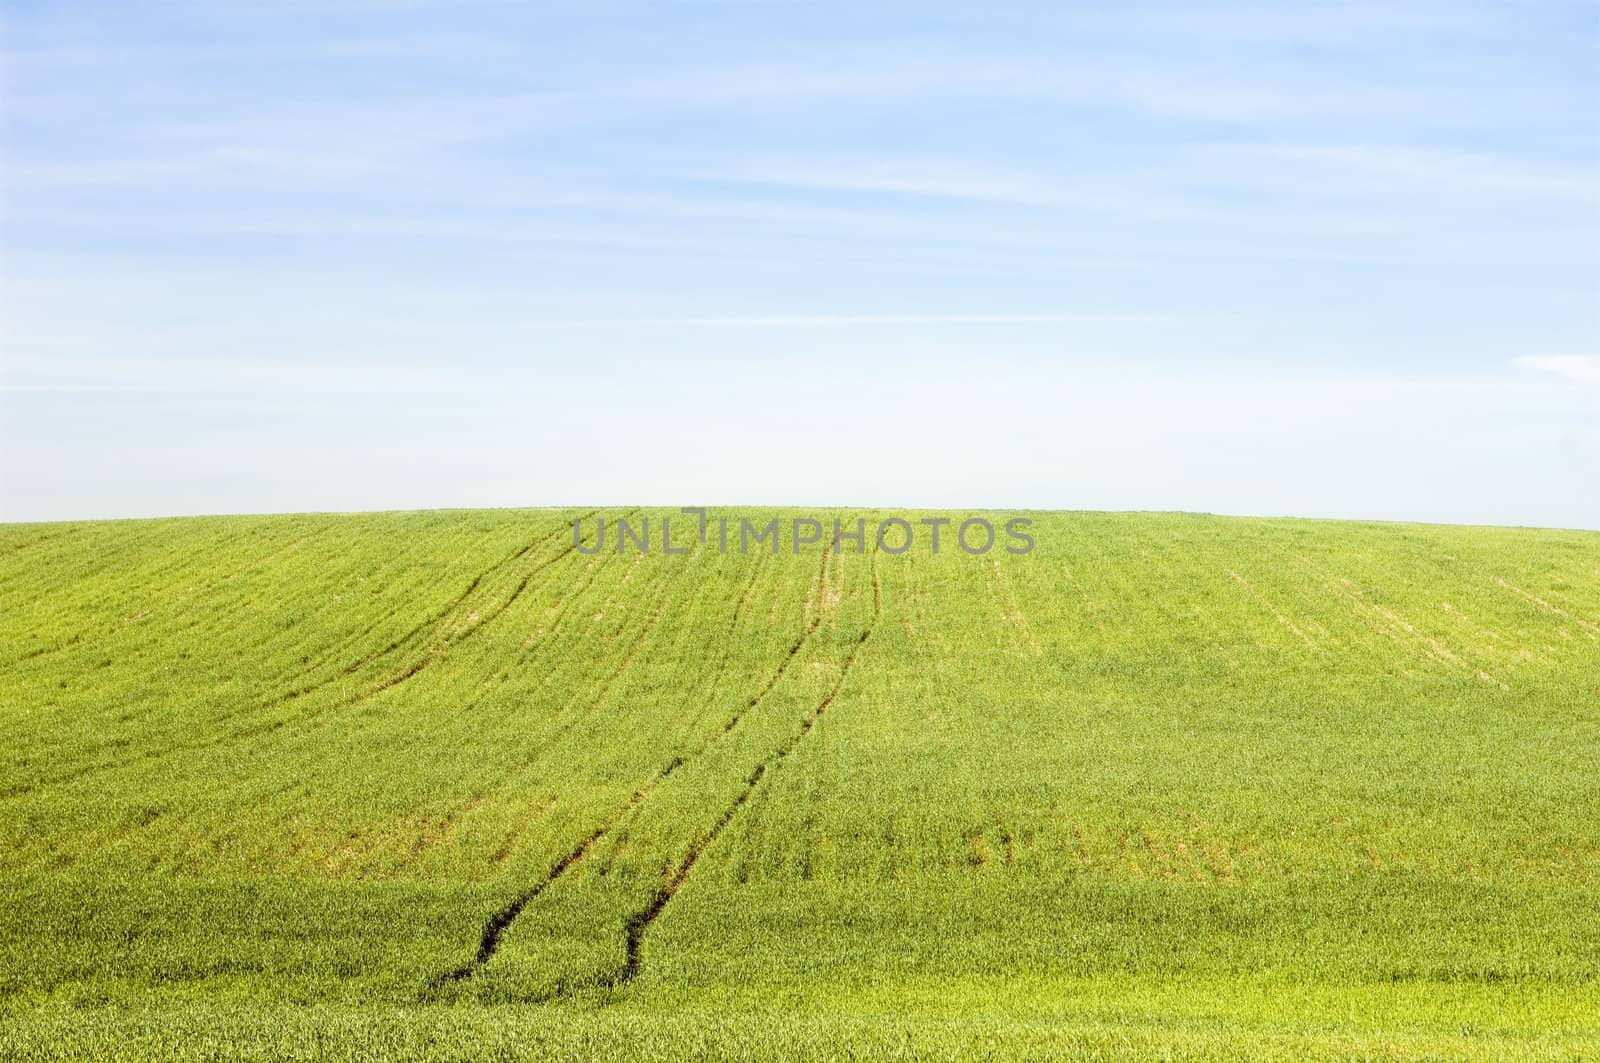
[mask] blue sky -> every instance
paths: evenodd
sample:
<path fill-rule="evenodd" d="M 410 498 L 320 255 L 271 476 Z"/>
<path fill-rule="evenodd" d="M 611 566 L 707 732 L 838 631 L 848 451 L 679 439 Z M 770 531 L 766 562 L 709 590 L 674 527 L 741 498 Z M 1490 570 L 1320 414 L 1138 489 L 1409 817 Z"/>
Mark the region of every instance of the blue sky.
<path fill-rule="evenodd" d="M 761 503 L 1155 509 L 1600 527 L 1600 8 L 1594 4 L 992 5 L 781 3 L 17 3 L 0 22 L 0 515 L 8 519 L 464 505 Z"/>

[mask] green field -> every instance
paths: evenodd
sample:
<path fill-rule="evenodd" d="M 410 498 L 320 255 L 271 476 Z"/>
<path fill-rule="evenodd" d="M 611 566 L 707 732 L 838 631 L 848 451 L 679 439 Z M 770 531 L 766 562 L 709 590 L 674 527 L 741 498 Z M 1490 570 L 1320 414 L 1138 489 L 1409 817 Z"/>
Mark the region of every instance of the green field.
<path fill-rule="evenodd" d="M 1034 514 L 1032 553 L 840 551 L 587 555 L 573 549 L 570 511 L 481 511 L 0 525 L 0 1058 L 773 1058 L 1576 1059 L 1600 1057 L 1600 533 L 1131 514 Z"/>

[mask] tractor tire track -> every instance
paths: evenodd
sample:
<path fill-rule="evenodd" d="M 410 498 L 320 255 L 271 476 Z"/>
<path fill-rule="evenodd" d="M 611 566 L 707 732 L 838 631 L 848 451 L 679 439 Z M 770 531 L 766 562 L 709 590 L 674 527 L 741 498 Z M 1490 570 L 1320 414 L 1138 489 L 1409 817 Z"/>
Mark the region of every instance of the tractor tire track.
<path fill-rule="evenodd" d="M 671 585 L 665 582 L 652 614 L 640 630 L 632 638 L 621 662 L 601 684 L 597 692 L 589 700 L 589 708 L 576 719 L 568 722 L 551 738 L 546 739 L 543 744 L 552 745 L 599 707 L 616 683 L 627 670 L 641 645 L 657 627 L 661 616 L 671 595 Z M 485 784 L 484 789 L 494 790 L 507 780 L 526 770 L 526 766 L 519 766 L 506 770 Z M 503 863 L 513 849 L 516 833 L 497 850 L 491 862 L 496 864 Z M 574 597 L 593 583 L 592 573 L 589 580 L 568 596 Z M 679 765 L 675 762 L 666 769 L 668 773 Z M 468 703 L 470 708 L 479 702 Z"/>
<path fill-rule="evenodd" d="M 431 980 L 426 989 L 433 990 L 472 978 L 492 960 L 510 926 L 526 907 L 560 879 L 639 806 L 680 767 L 703 754 L 730 733 L 740 720 L 760 704 L 788 670 L 804 644 L 820 626 L 822 615 L 822 596 L 830 550 L 824 547 L 815 597 L 816 612 L 767 681 L 728 722 L 687 757 L 677 755 L 551 867 L 543 878 L 513 899 L 490 918 L 481 934 L 478 948 L 472 960 Z M 735 615 L 746 606 L 748 594 L 735 606 Z M 809 730 L 809 721 L 802 730 Z"/>
<path fill-rule="evenodd" d="M 621 660 L 601 682 L 593 694 L 584 699 L 585 707 L 575 716 L 562 722 L 550 733 L 541 738 L 540 743 L 546 752 L 555 747 L 572 731 L 600 709 L 616 684 L 629 669 L 641 647 L 658 628 L 661 617 L 674 594 L 671 580 L 662 579 L 654 603 L 654 607 L 644 625 L 630 637 Z"/>
<path fill-rule="evenodd" d="M 762 573 L 762 562 L 758 559 L 751 567 L 751 575 L 732 611 L 728 627 L 723 639 L 722 652 L 719 658 L 718 664 L 707 691 L 708 698 L 714 698 L 717 690 L 726 674 L 732 655 L 733 641 L 743 615 L 754 595 L 755 588 Z"/>
<path fill-rule="evenodd" d="M 581 716 L 589 716 L 626 670 L 641 644 L 657 626 L 670 595 L 671 586 L 664 584 L 654 610 L 642 629 L 632 637 L 622 663 L 601 684 L 596 693 L 583 699 L 590 707 Z M 546 634 L 554 634 L 565 620 L 567 607 L 592 586 L 599 570 L 603 568 L 607 557 L 603 556 L 587 568 L 588 576 L 562 594 L 554 608 L 558 614 L 553 625 Z M 491 860 L 495 864 L 503 863 L 514 850 L 516 840 L 527 829 L 525 825 L 516 830 L 504 841 Z M 529 766 L 525 763 L 501 772 L 483 785 L 486 790 L 494 790 L 507 781 L 527 771 Z M 575 719 L 561 727 L 553 738 L 547 737 L 540 740 L 540 745 L 549 746 L 579 722 Z M 523 665 L 544 647 L 542 639 L 518 664 Z M 481 698 L 466 702 L 462 711 L 470 711 L 483 702 Z"/>
<path fill-rule="evenodd" d="M 471 961 L 436 978 L 429 984 L 432 989 L 471 978 L 492 959 L 511 924 L 526 907 L 577 863 L 624 818 L 646 798 L 661 781 L 669 777 L 684 761 L 679 757 L 667 765 L 645 786 L 637 789 L 622 807 L 596 827 L 550 868 L 542 879 L 493 915 L 484 928 L 476 954 Z"/>
<path fill-rule="evenodd" d="M 203 750 L 277 731 L 291 724 L 307 722 L 327 712 L 345 708 L 375 696 L 414 677 L 449 649 L 499 616 L 524 591 L 533 577 L 571 553 L 571 545 L 534 567 L 517 586 L 512 596 L 484 619 L 456 637 L 447 637 L 438 648 L 397 676 L 391 676 L 374 687 L 320 710 L 288 719 L 273 720 L 234 729 L 213 737 L 146 750 L 134 756 L 85 766 L 77 770 L 0 791 L 0 801 L 21 797 L 45 787 L 67 784 L 101 773 L 157 761 L 174 754 Z M 487 577 L 522 558 L 538 546 L 551 540 L 559 532 L 543 534 L 495 563 L 478 575 L 444 608 L 417 625 L 390 646 L 309 687 L 248 708 L 233 710 L 209 722 L 218 723 L 245 713 L 284 704 L 359 672 L 362 667 L 406 644 L 431 626 L 437 628 Z"/>
<path fill-rule="evenodd" d="M 731 732 L 750 710 L 756 707 L 779 682 L 806 642 L 811 639 L 820 627 L 824 615 L 823 606 L 828 564 L 832 551 L 826 547 L 822 550 L 822 559 L 813 597 L 807 601 L 815 601 L 816 607 L 809 621 L 800 635 L 789 648 L 780 665 L 768 680 L 749 700 L 744 707 L 734 713 L 723 725 L 723 733 Z"/>
<path fill-rule="evenodd" d="M 474 577 L 460 593 L 443 607 L 382 647 L 322 678 L 273 696 L 258 703 L 255 708 L 262 709 L 306 696 L 333 683 L 355 674 L 373 662 L 394 652 L 409 644 L 431 629 L 436 629 L 453 612 L 493 573 L 519 560 L 535 549 L 559 537 L 565 529 L 563 525 L 516 550 Z M 355 635 L 345 639 L 340 645 L 358 644 L 403 607 L 403 602 L 375 619 Z"/>
<path fill-rule="evenodd" d="M 81 523 L 67 525 L 58 531 L 47 531 L 32 538 L 27 538 L 8 544 L 4 556 L 8 558 L 17 554 L 76 536 L 84 534 L 86 527 Z"/>
<path fill-rule="evenodd" d="M 303 534 L 291 541 L 271 547 L 266 553 L 241 562 L 236 567 L 207 575 L 198 589 L 191 588 L 191 593 L 185 596 L 192 602 L 172 618 L 185 615 L 196 601 L 240 576 L 259 569 L 281 555 L 298 547 L 306 540 L 326 533 L 329 529 L 325 526 Z M 41 657 L 82 647 L 95 647 L 115 637 L 131 619 L 124 617 L 121 622 L 87 634 L 81 632 L 71 638 L 48 646 L 31 649 L 19 655 L 0 660 L 0 667 L 12 667 Z M 163 584 L 156 584 L 144 589 L 145 598 L 160 599 L 168 587 Z M 242 531 L 223 542 L 229 543 L 248 538 L 250 533 Z M 180 580 L 184 576 L 180 567 Z"/>
<path fill-rule="evenodd" d="M 671 596 L 671 584 L 663 584 L 662 592 L 646 622 L 630 640 L 619 663 L 602 681 L 595 693 L 587 700 L 587 706 L 575 716 L 563 722 L 549 735 L 543 739 L 542 744 L 549 748 L 559 743 L 572 731 L 600 709 L 617 683 L 627 671 L 643 644 L 658 627 L 660 619 Z"/>
<path fill-rule="evenodd" d="M 553 532 L 539 537 L 506 557 L 475 577 L 452 601 L 433 615 L 416 625 L 382 649 L 369 654 L 330 677 L 301 690 L 290 693 L 279 700 L 292 700 L 343 678 L 353 675 L 372 662 L 393 652 L 408 644 L 430 629 L 436 629 L 492 574 L 516 562 L 538 547 L 544 545 L 561 534 L 566 529 L 564 525 Z M 570 546 L 535 566 L 520 582 L 510 598 L 491 616 L 468 630 L 466 635 L 476 630 L 504 611 L 526 588 L 533 575 L 566 556 L 573 550 Z"/>
<path fill-rule="evenodd" d="M 609 986 L 621 986 L 633 981 L 642 969 L 644 939 L 651 926 L 677 894 L 702 854 L 711 846 L 749 800 L 765 776 L 793 752 L 834 702 L 849 674 L 856 657 L 875 631 L 881 618 L 881 580 L 877 565 L 877 551 L 875 547 L 869 558 L 873 581 L 873 617 L 847 653 L 834 684 L 789 740 L 759 763 L 747 778 L 744 786 L 710 829 L 695 842 L 665 884 L 658 889 L 647 906 L 629 917 L 625 924 L 625 961 L 623 967 L 604 981 Z"/>
<path fill-rule="evenodd" d="M 338 708 L 358 703 L 405 683 L 441 658 L 450 649 L 460 645 L 491 624 L 508 610 L 526 590 L 534 576 L 572 554 L 576 548 L 570 545 L 548 559 L 536 565 L 521 579 L 508 597 L 500 602 L 480 619 L 469 626 L 443 638 L 436 647 L 398 676 L 389 677 L 367 691 L 341 703 Z"/>

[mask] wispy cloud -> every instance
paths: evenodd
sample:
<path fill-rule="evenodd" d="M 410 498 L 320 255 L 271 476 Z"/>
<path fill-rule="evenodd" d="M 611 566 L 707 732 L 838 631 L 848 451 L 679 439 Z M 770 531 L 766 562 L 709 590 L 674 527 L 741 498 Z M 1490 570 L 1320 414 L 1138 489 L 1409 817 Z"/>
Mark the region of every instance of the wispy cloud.
<path fill-rule="evenodd" d="M 876 326 L 967 326 L 1064 324 L 1101 321 L 1125 321 L 1138 319 L 1140 315 L 1117 314 L 1053 314 L 1000 313 L 996 314 L 829 314 L 577 319 L 534 321 L 516 327 L 529 330 L 556 330 L 664 328 L 742 328 Z"/>
<path fill-rule="evenodd" d="M 656 108 L 689 108 L 835 102 L 856 108 L 927 104 L 928 100 L 1003 102 L 1017 105 L 1054 106 L 1220 124 L 1250 123 L 1294 118 L 1359 117 L 1378 122 L 1426 113 L 1426 99 L 1411 89 L 1369 85 L 1336 87 L 1299 78 L 1225 70 L 1170 55 L 1153 55 L 1132 51 L 1118 55 L 1074 54 L 1069 61 L 1044 51 L 1001 54 L 948 45 L 942 48 L 882 47 L 835 50 L 744 65 L 735 63 L 669 70 L 648 81 L 623 80 L 587 95 L 587 102 L 630 102 Z"/>
<path fill-rule="evenodd" d="M 1440 189 L 1463 189 L 1600 202 L 1600 170 L 1592 165 L 1583 166 L 1534 165 L 1483 154 L 1458 151 L 1364 145 L 1295 144 L 1270 146 L 1261 150 L 1270 155 L 1286 160 L 1316 164 L 1349 174 L 1385 180 L 1401 180 Z"/>
<path fill-rule="evenodd" d="M 1040 204 L 1060 199 L 1059 192 L 1048 183 L 1032 175 L 988 167 L 942 162 L 901 162 L 871 157 L 854 159 L 812 160 L 805 162 L 737 162 L 723 168 L 708 168 L 689 172 L 685 176 L 707 182 L 765 185 L 788 188 L 851 192 L 885 193 L 997 203 Z"/>
<path fill-rule="evenodd" d="M 1524 368 L 1550 373 L 1587 384 L 1600 384 L 1600 355 L 1590 354 L 1569 354 L 1565 355 L 1525 356 L 1516 359 L 1516 364 Z"/>
<path fill-rule="evenodd" d="M 1095 467 L 1129 490 L 1125 502 L 1221 504 L 1228 469 L 1252 467 L 1272 445 L 1204 453 L 1163 433 L 1178 417 L 1290 439 L 1312 404 L 1385 403 L 1404 387 L 1385 378 L 1342 392 L 1336 383 L 1377 362 L 1440 391 L 1438 418 L 1457 417 L 1438 372 L 1484 376 L 1473 406 L 1592 463 L 1600 355 L 1513 358 L 1524 351 L 1598 351 L 1593 297 L 1599 235 L 1589 0 L 1550 0 L 1537 19 L 1512 6 L 1435 0 L 1265 7 L 1256 2 L 1012 5 L 1003 13 L 958 3 L 653 4 L 642 0 L 468 0 L 470 20 L 445 0 L 10 4 L 0 36 L 0 402 L 0 449 L 41 499 L 99 475 L 101 442 L 187 447 L 191 406 L 246 441 L 231 457 L 270 463 L 287 434 L 322 453 L 357 452 L 373 438 L 344 414 L 367 410 L 405 440 L 431 419 L 430 399 L 545 403 L 543 419 L 616 411 L 620 384 L 594 388 L 595 366 L 672 367 L 622 395 L 663 422 L 618 418 L 616 480 L 588 469 L 572 492 L 638 490 L 626 461 L 681 426 L 674 388 L 751 417 L 751 431 L 826 417 L 852 447 L 863 424 L 901 435 L 969 410 L 980 387 L 1000 430 L 1059 441 L 1048 462 L 1018 472 L 1015 498 L 1082 504 L 1088 496 L 1039 494 L 1122 424 L 1150 422 L 1144 468 L 1101 448 Z M 1304 445 L 1297 458 L 1351 474 L 1342 489 L 1285 462 L 1284 485 L 1311 485 L 1304 508 L 1365 512 L 1374 467 L 1396 472 L 1387 450 L 1352 465 L 1344 425 Z M 322 403 L 270 438 L 230 412 L 263 395 L 289 411 L 314 394 Z M 813 454 L 793 469 L 724 468 L 724 497 L 758 481 L 785 495 L 813 474 Z M 955 436 L 949 454 L 921 453 L 895 476 L 931 484 L 977 453 Z M 513 416 L 452 420 L 439 453 L 467 436 L 506 444 Z M 1481 495 L 1481 471 L 1444 446 L 1430 450 L 1429 476 L 1454 462 L 1469 501 Z M 950 395 L 924 408 L 899 393 L 940 361 Z M 882 470 L 847 457 L 818 467 L 862 476 L 862 497 L 886 502 Z M 1249 374 L 1272 366 L 1325 373 L 1252 392 Z M 1149 470 L 1180 467 L 1194 495 L 1153 494 Z M 1115 361 L 1123 376 L 1087 389 L 1077 358 Z M 458 497 L 453 474 L 418 485 L 417 503 Z M 549 466 L 523 477 L 524 499 L 553 497 Z M 402 417 L 360 395 L 417 395 Z M 978 453 L 969 484 L 993 483 L 992 460 Z M 553 437 L 523 439 L 516 462 L 538 454 Z M 264 507 L 290 504 L 235 476 Z M 1393 484 L 1410 500 L 1418 462 Z M 85 477 L 56 459 L 76 445 Z M 822 403 L 798 390 L 801 379 L 827 389 Z"/>
<path fill-rule="evenodd" d="M 1177 202 L 1171 195 L 1124 180 L 1114 184 L 1103 179 L 1059 175 L 1021 163 L 978 163 L 963 160 L 865 155 L 802 159 L 734 159 L 673 174 L 708 186 L 729 185 L 786 192 L 855 194 L 909 200 L 943 200 L 998 207 L 1041 208 L 1056 211 L 1090 211 L 1169 220 L 1207 218 L 1216 213 L 1209 208 Z"/>

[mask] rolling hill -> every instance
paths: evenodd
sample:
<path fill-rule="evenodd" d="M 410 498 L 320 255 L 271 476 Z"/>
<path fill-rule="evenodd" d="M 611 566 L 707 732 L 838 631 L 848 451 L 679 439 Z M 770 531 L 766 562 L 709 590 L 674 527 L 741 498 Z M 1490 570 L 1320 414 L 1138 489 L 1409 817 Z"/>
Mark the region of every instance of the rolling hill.
<path fill-rule="evenodd" d="M 1032 513 L 1028 553 L 816 544 L 723 553 L 689 535 L 684 555 L 575 549 L 572 520 L 680 521 L 677 511 L 524 510 L 206 518 L 0 526 L 0 1056 L 57 1057 L 666 1058 L 1582 1058 L 1600 1055 L 1600 533 L 1138 514 Z M 723 511 L 761 524 L 834 513 Z"/>

